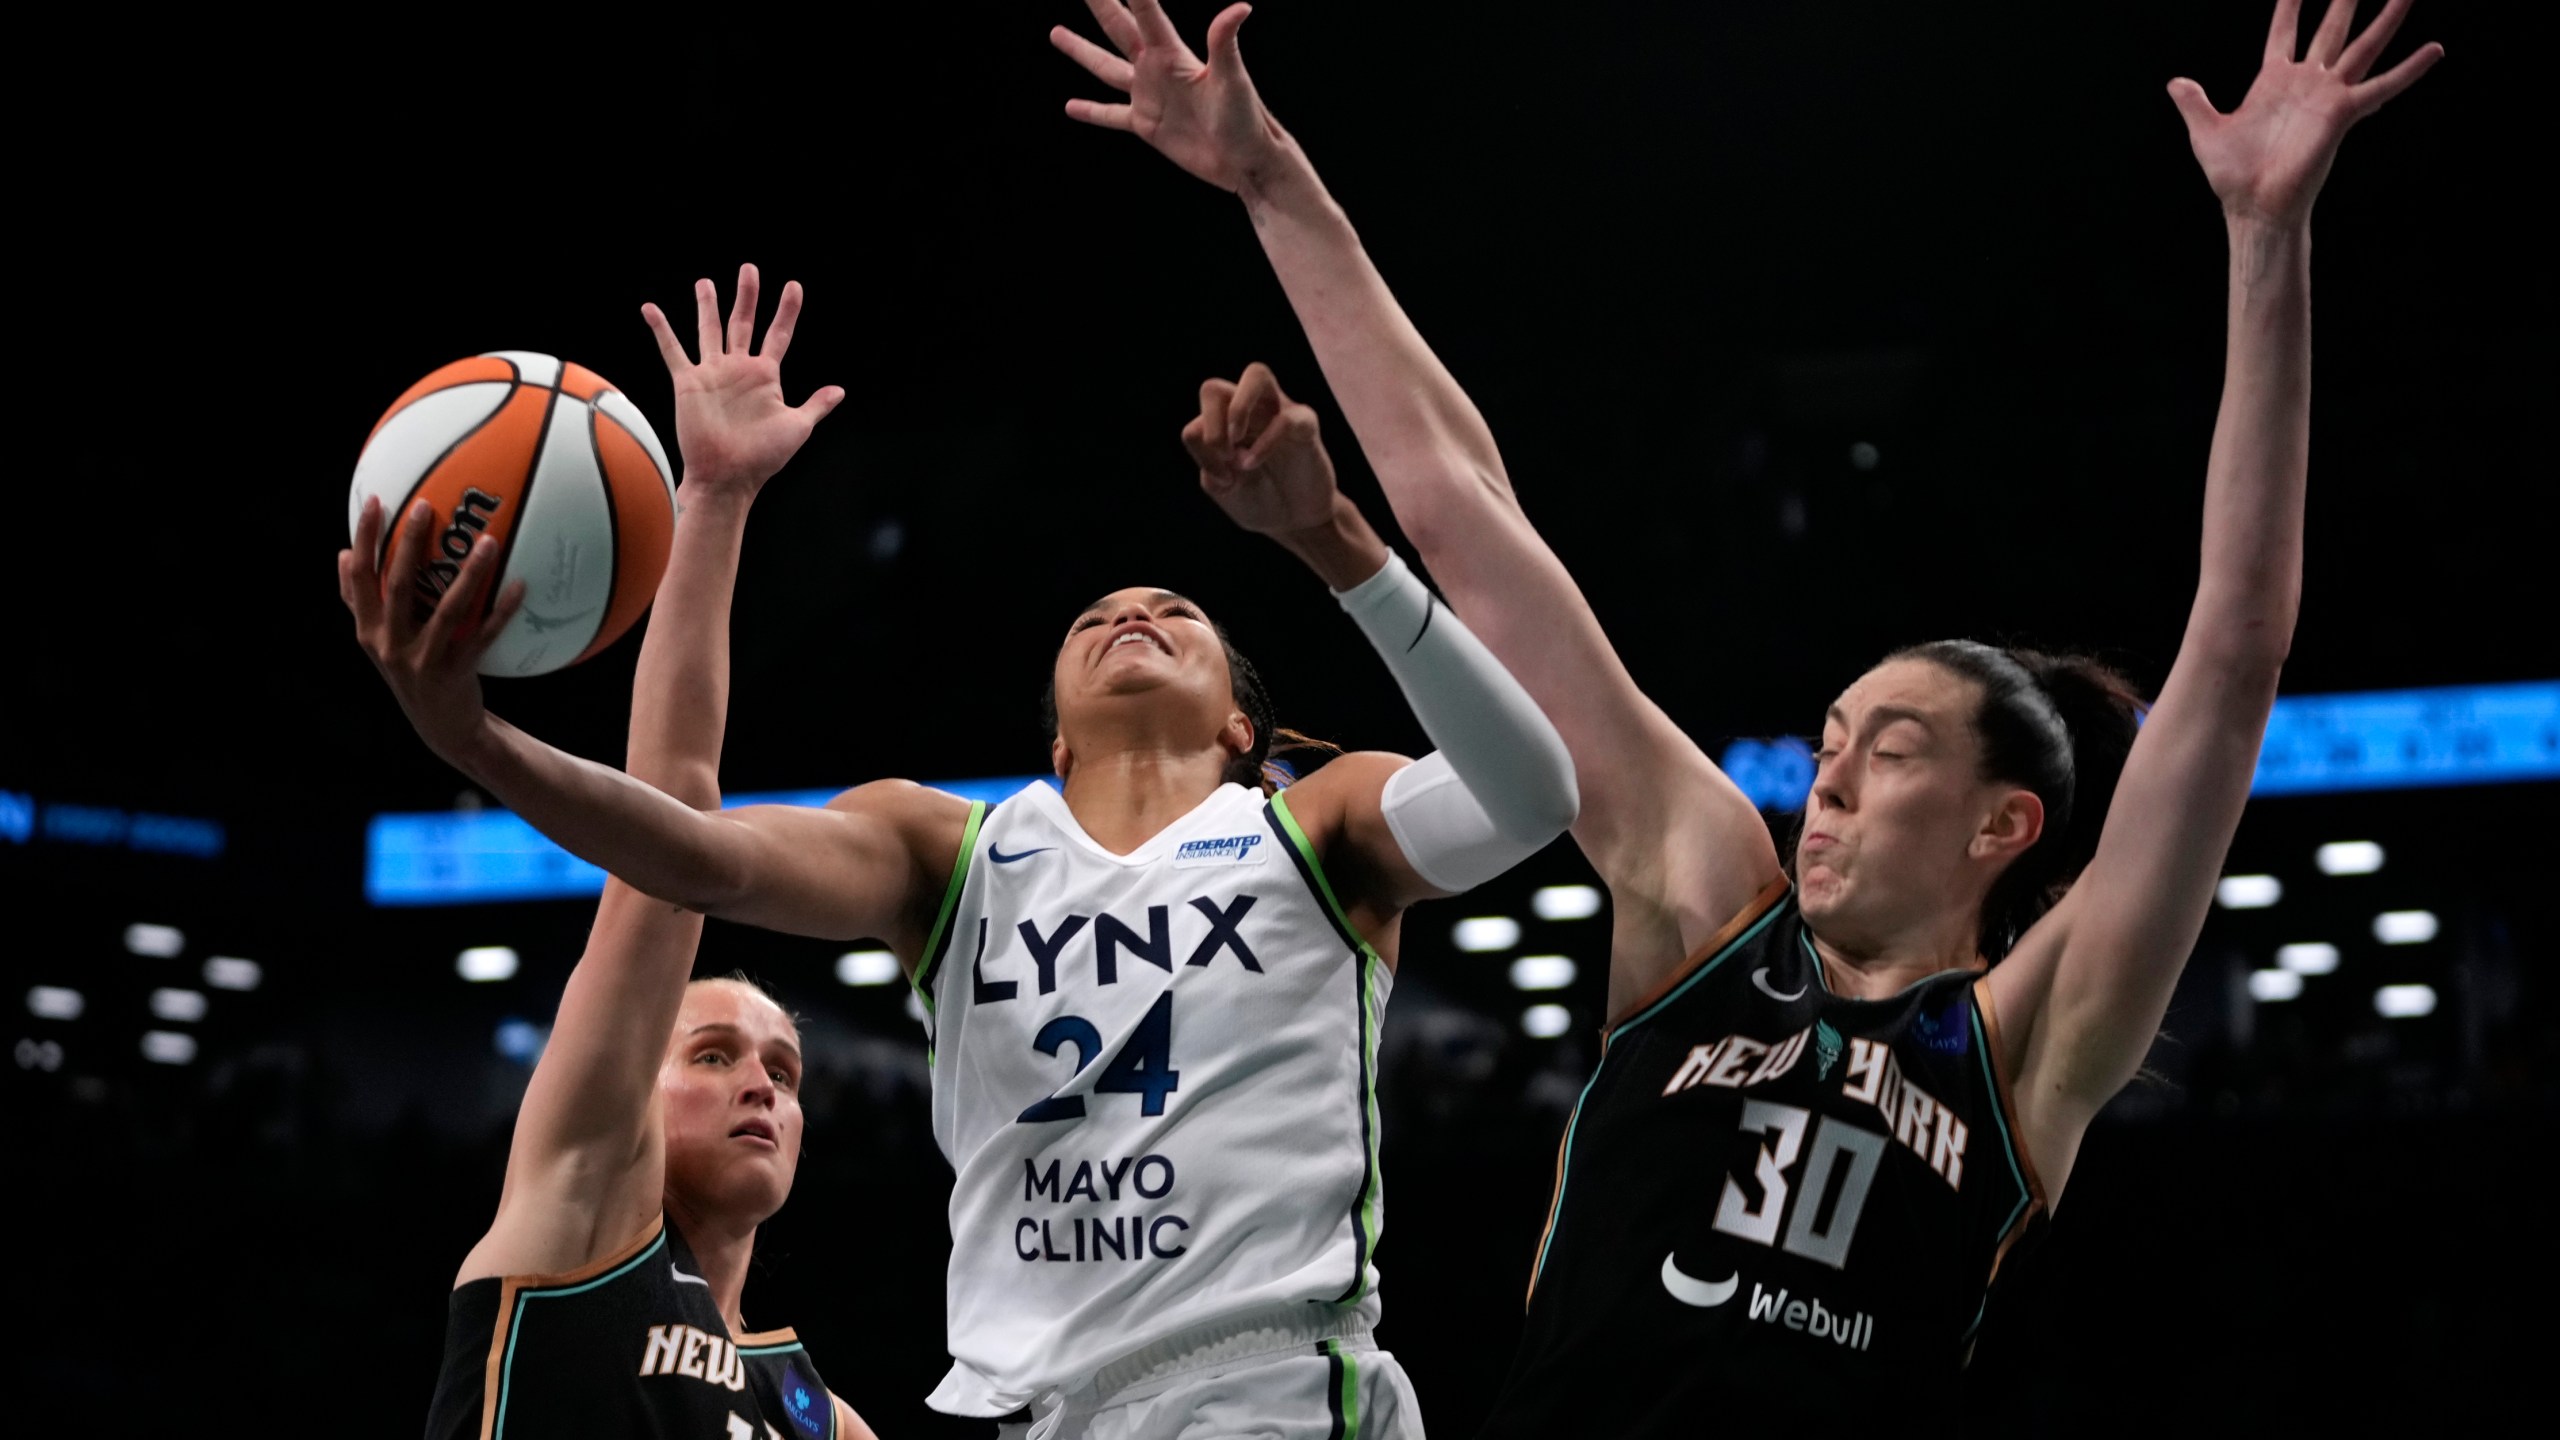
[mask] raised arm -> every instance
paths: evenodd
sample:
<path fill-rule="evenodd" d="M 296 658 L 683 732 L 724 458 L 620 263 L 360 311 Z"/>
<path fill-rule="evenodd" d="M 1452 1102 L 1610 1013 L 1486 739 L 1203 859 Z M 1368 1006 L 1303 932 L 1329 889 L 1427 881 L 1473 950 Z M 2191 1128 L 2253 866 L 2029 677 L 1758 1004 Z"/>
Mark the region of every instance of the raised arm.
<path fill-rule="evenodd" d="M 619 1245 L 660 1209 L 664 1135 L 653 1119 L 656 1079 L 695 958 L 703 917 L 609 879 L 585 950 L 564 991 L 547 1044 L 519 1110 L 498 1217 L 463 1265 L 462 1276 L 572 1270 Z M 828 386 L 796 411 L 782 403 L 778 371 L 802 299 L 796 282 L 785 287 L 763 355 L 749 353 L 758 277 L 751 265 L 741 272 L 726 352 L 711 281 L 696 284 L 704 357 L 699 367 L 687 360 L 654 305 L 643 313 L 658 334 L 674 383 L 684 475 L 674 544 L 645 635 L 634 687 L 628 764 L 634 776 L 697 808 L 716 809 L 727 690 L 728 620 L 744 522 L 756 492 L 790 457 L 843 392 Z"/>
<path fill-rule="evenodd" d="M 1632 681 L 1575 582 L 1525 517 L 1485 421 L 1411 324 L 1302 151 L 1266 110 L 1244 69 L 1236 36 L 1249 7 L 1232 5 L 1211 23 L 1205 63 L 1186 48 L 1155 0 L 1087 0 L 1112 49 L 1059 27 L 1051 40 L 1099 79 L 1129 95 L 1125 105 L 1069 100 L 1071 118 L 1136 134 L 1192 174 L 1240 196 L 1330 384 L 1402 525 L 1450 603 L 1553 721 L 1575 760 L 1582 804 L 1572 832 L 1612 890 L 1615 920 L 1610 986 L 1612 1011 L 1625 1010 L 1780 873 L 1776 852 L 1753 805 Z"/>
<path fill-rule="evenodd" d="M 2174 983 L 2195 941 L 2248 790 L 2295 621 L 2300 590 L 2310 388 L 2309 221 L 2315 197 L 2347 129 L 2421 76 L 2443 53 L 2428 44 L 2383 75 L 2365 78 L 2405 14 L 2409 0 L 2394 0 L 2349 44 L 2354 0 L 2336 0 L 2297 62 L 2297 0 L 2279 0 L 2259 76 L 2236 112 L 2218 115 L 2192 80 L 2169 86 L 2198 159 L 2222 206 L 2230 245 L 2225 382 L 2206 475 L 2200 582 L 2177 659 L 2127 761 L 2094 856 L 2069 894 L 1989 977 L 2029 1147 L 2051 1191 L 2058 1191 L 2089 1118 L 2133 1076 L 2161 1024 Z"/>
<path fill-rule="evenodd" d="M 484 536 L 432 613 L 421 622 L 406 604 L 386 604 L 385 595 L 403 593 L 423 558 L 422 527 L 408 527 L 384 571 L 375 566 L 384 526 L 379 506 L 369 502 L 360 515 L 354 545 L 339 556 L 341 597 L 355 617 L 357 637 L 429 747 L 550 838 L 646 895 L 687 909 L 792 932 L 834 938 L 879 937 L 908 952 L 922 941 L 915 897 L 942 881 L 957 843 L 964 803 L 903 781 L 881 781 L 847 792 L 823 809 L 780 806 L 707 811 L 638 777 L 561 752 L 488 713 L 476 664 L 522 599 L 518 587 L 487 604 L 500 556 Z M 668 761 L 667 784 L 698 794 L 717 792 L 702 764 L 679 759 L 663 718 L 634 717 L 633 758 Z M 678 544 L 714 552 L 695 561 L 735 566 L 735 530 L 679 523 Z M 700 666 L 674 663 L 661 673 L 686 692 L 657 714 L 672 718 L 707 699 Z M 802 434 L 834 401 L 825 393 L 781 414 Z M 755 458 L 742 451 L 713 464 L 725 471 Z M 705 336 L 719 335 L 715 309 Z M 674 345 L 661 320 L 661 345 Z"/>
<path fill-rule="evenodd" d="M 1574 821 L 1577 803 L 1575 766 L 1550 721 L 1475 636 L 1395 557 L 1338 487 L 1312 408 L 1290 401 L 1267 366 L 1254 364 L 1237 383 L 1213 378 L 1201 388 L 1202 413 L 1185 427 L 1181 439 L 1200 467 L 1201 487 L 1238 525 L 1279 542 L 1324 581 L 1386 664 L 1436 749 L 1418 764 L 1378 751 L 1343 756 L 1291 791 L 1287 809 L 1322 855 L 1355 922 L 1377 942 L 1392 938 L 1388 921 L 1414 900 L 1464 891 L 1507 870 L 1551 842 Z"/>

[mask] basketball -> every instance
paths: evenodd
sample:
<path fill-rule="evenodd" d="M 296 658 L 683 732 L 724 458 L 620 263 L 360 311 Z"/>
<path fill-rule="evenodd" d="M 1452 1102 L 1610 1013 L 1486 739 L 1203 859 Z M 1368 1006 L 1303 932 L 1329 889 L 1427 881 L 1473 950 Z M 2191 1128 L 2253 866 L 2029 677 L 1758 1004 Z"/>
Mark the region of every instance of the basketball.
<path fill-rule="evenodd" d="M 419 500 L 431 507 L 431 533 L 414 600 L 422 610 L 433 607 L 483 533 L 502 547 L 493 599 L 514 579 L 526 582 L 525 601 L 478 663 L 483 675 L 526 676 L 551 672 L 586 659 L 619 638 L 650 603 L 668 560 L 675 521 L 674 478 L 666 451 L 635 404 L 595 372 L 546 354 L 498 350 L 442 366 L 401 394 L 375 425 L 355 466 L 348 504 L 350 536 L 368 498 L 380 499 L 386 523 L 376 564 L 386 563 Z"/>

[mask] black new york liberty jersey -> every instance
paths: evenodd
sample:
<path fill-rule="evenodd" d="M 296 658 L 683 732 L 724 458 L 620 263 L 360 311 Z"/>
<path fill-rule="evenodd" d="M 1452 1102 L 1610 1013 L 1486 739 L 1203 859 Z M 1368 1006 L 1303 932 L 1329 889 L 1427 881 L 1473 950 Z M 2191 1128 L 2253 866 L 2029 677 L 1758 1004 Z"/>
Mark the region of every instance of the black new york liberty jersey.
<path fill-rule="evenodd" d="M 653 1440 L 835 1440 L 834 1401 L 790 1329 L 731 1337 L 682 1235 L 662 1219 L 616 1255 L 567 1275 L 489 1277 L 457 1287 L 450 1298 L 447 1349 L 427 1427 L 427 1440 L 537 1440 L 574 1436 L 649 1437 Z"/>
<path fill-rule="evenodd" d="M 1953 1418 L 1957 1383 L 1997 1268 L 2044 1205 L 2029 1162 L 2016 1144 L 1980 971 L 1943 972 L 1886 999 L 1854 1000 L 1829 993 L 1790 888 L 1774 883 L 1663 992 L 1612 1027 L 1563 1140 L 1557 1190 L 1533 1275 L 1524 1339 L 1487 1436 L 1700 1436 L 1720 1421 L 1790 1415 L 1809 1425 L 1879 1417 L 1907 1430 L 1942 1427 Z"/>

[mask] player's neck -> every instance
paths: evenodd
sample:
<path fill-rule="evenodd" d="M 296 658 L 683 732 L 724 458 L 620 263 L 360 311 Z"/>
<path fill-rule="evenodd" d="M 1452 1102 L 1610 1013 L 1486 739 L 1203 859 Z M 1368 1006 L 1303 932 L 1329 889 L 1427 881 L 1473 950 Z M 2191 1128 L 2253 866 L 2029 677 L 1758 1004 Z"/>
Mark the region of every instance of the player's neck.
<path fill-rule="evenodd" d="M 1841 926 L 1835 939 L 1810 930 L 1825 984 L 1834 994 L 1860 999 L 1885 999 L 1928 977 L 1952 969 L 1980 968 L 1973 917 L 1951 914 L 1932 925 L 1871 936 Z"/>
<path fill-rule="evenodd" d="M 1096 746 L 1074 757 L 1063 787 L 1067 806 L 1088 837 L 1117 855 L 1131 852 L 1196 807 L 1222 783 L 1228 757 L 1223 750 L 1173 750 L 1143 743 L 1112 747 Z"/>
<path fill-rule="evenodd" d="M 670 1221 L 678 1228 L 697 1265 L 697 1271 L 734 1338 L 747 1333 L 741 1315 L 743 1283 L 752 1259 L 757 1226 L 750 1224 L 740 1228 L 707 1218 L 670 1196 L 668 1203 Z"/>

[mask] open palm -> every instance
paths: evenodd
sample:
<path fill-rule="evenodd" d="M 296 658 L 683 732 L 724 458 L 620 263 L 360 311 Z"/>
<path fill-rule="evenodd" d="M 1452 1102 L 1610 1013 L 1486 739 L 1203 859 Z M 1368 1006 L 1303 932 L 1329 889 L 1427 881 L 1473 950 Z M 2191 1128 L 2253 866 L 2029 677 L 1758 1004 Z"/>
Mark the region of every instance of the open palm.
<path fill-rule="evenodd" d="M 797 281 L 786 283 L 760 350 L 752 349 L 760 280 L 755 265 L 742 265 L 736 292 L 724 329 L 712 280 L 695 282 L 699 364 L 689 358 L 662 312 L 653 304 L 643 305 L 643 316 L 654 335 L 675 387 L 678 440 L 687 484 L 740 484 L 753 492 L 790 460 L 823 417 L 845 398 L 842 387 L 827 385 L 796 407 L 785 403 L 780 380 L 781 362 L 790 344 L 803 300 Z"/>
<path fill-rule="evenodd" d="M 2425 44 L 2385 74 L 2365 78 L 2403 20 L 2412 0 L 2391 0 L 2362 34 L 2347 42 L 2358 0 L 2332 0 L 2304 54 L 2296 60 L 2299 0 L 2277 0 L 2260 71 L 2240 106 L 2228 115 L 2215 111 L 2195 80 L 2172 80 L 2168 91 L 2186 123 L 2196 157 L 2225 209 L 2235 215 L 2284 224 L 2305 222 L 2347 129 L 2414 83 L 2444 54 L 2441 45 Z"/>
<path fill-rule="evenodd" d="M 1087 0 L 1087 5 L 1115 49 L 1107 49 L 1060 25 L 1051 31 L 1052 44 L 1105 83 L 1130 96 L 1126 104 L 1069 99 L 1065 113 L 1081 122 L 1135 134 L 1194 176 L 1232 192 L 1240 189 L 1285 136 L 1268 114 L 1243 66 L 1237 36 L 1251 5 L 1233 3 L 1212 20 L 1207 37 L 1207 61 L 1195 55 L 1181 39 L 1157 0 Z"/>

